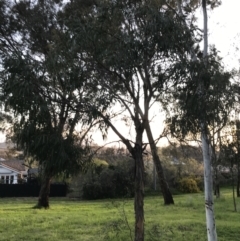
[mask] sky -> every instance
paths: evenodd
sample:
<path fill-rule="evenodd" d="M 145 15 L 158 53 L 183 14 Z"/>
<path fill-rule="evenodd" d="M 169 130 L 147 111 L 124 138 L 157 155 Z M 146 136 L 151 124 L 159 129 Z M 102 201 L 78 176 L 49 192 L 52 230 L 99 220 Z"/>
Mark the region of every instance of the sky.
<path fill-rule="evenodd" d="M 240 50 L 238 49 L 240 41 L 240 28 L 238 27 L 240 22 L 240 15 L 239 11 L 240 7 L 240 0 L 222 0 L 222 5 L 216 9 L 212 11 L 208 11 L 209 42 L 209 44 L 214 44 L 219 51 L 220 51 L 220 55 L 223 59 L 224 64 L 228 69 L 235 68 L 239 69 L 240 54 Z M 162 132 L 164 125 L 163 123 L 164 119 L 164 113 L 161 113 L 160 108 L 155 108 L 152 112 L 152 116 L 154 116 L 152 123 L 152 127 L 154 138 L 158 138 L 158 137 Z M 100 131 L 95 131 L 92 135 L 95 143 L 99 145 L 104 145 L 108 143 L 115 146 L 119 145 L 118 142 L 113 141 L 119 141 L 119 138 L 109 128 L 107 139 L 103 140 L 102 135 Z M 134 126 L 126 126 L 121 119 L 117 119 L 114 123 L 125 137 L 134 140 Z M 198 25 L 201 29 L 203 25 L 202 15 L 202 11 L 199 10 Z M 166 145 L 167 143 L 166 138 L 159 141 L 159 145 Z M 5 138 L 4 134 L 0 134 L 0 142 L 4 142 Z M 145 142 L 147 137 L 144 137 Z"/>
<path fill-rule="evenodd" d="M 209 44 L 215 44 L 216 48 L 220 51 L 220 54 L 223 58 L 224 63 L 226 67 L 231 68 L 233 67 L 238 69 L 239 67 L 240 54 L 239 50 L 240 46 L 240 27 L 239 29 L 240 16 L 239 12 L 240 6 L 240 0 L 222 0 L 222 5 L 216 9 L 209 13 Z"/>

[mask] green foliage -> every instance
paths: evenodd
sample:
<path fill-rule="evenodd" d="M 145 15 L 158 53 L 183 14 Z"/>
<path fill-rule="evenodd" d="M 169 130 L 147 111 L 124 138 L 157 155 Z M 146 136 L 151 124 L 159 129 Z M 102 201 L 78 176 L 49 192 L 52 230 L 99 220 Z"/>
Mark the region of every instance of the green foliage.
<path fill-rule="evenodd" d="M 63 174 L 67 176 L 80 170 L 84 171 L 88 165 L 89 145 L 83 142 L 88 134 L 81 130 L 81 134 L 75 132 L 76 125 L 80 123 L 83 129 L 89 131 L 97 117 L 91 106 L 92 102 L 96 108 L 98 102 L 100 110 L 104 110 L 107 102 L 103 101 L 104 94 L 99 95 L 96 85 L 86 85 L 91 75 L 76 51 L 72 48 L 73 44 L 69 33 L 62 29 L 61 18 L 57 15 L 61 7 L 61 1 L 57 2 L 49 1 L 30 3 L 24 0 L 9 4 L 3 0 L 1 4 L 1 15 L 6 20 L 6 25 L 1 27 L 2 33 L 1 40 L 2 48 L 0 49 L 1 65 L 0 77 L 1 83 L 0 101 L 5 106 L 5 110 L 14 116 L 11 137 L 23 151 L 25 155 L 39 162 L 46 175 L 52 176 Z M 100 128 L 104 129 L 104 125 L 98 121 Z"/>
<path fill-rule="evenodd" d="M 199 188 L 200 191 L 203 191 L 204 189 L 204 183 L 203 176 L 201 177 L 192 177 L 194 181 L 195 180 L 196 183 L 198 188 Z"/>
<path fill-rule="evenodd" d="M 226 125 L 230 112 L 234 107 L 236 93 L 234 84 L 230 81 L 233 76 L 236 75 L 235 71 L 227 71 L 225 70 L 217 51 L 214 47 L 211 47 L 206 64 L 205 60 L 200 56 L 196 61 L 192 61 L 186 64 L 185 72 L 182 73 L 183 82 L 176 86 L 173 90 L 171 97 L 174 102 L 174 106 L 169 113 L 171 114 L 167 121 L 170 130 L 173 135 L 181 140 L 183 140 L 187 135 L 191 133 L 195 135 L 200 132 L 200 124 L 199 120 L 205 120 L 210 129 L 216 124 L 219 130 Z"/>
<path fill-rule="evenodd" d="M 200 192 L 200 190 L 195 179 L 191 178 L 185 178 L 187 177 L 183 178 L 178 182 L 178 187 L 181 192 L 186 193 L 196 193 Z"/>
<path fill-rule="evenodd" d="M 102 188 L 100 183 L 96 182 L 92 182 L 86 183 L 86 181 L 83 185 L 83 198 L 85 199 L 96 200 L 94 199 L 107 198 L 107 197 L 103 196 L 107 194 L 103 193 Z"/>
<path fill-rule="evenodd" d="M 88 199 L 116 198 L 117 197 L 126 197 L 133 196 L 134 184 L 134 180 L 132 167 L 127 167 L 122 164 L 117 165 L 113 165 L 105 166 L 102 165 L 93 167 L 88 172 L 85 178 L 83 186 L 83 198 Z"/>

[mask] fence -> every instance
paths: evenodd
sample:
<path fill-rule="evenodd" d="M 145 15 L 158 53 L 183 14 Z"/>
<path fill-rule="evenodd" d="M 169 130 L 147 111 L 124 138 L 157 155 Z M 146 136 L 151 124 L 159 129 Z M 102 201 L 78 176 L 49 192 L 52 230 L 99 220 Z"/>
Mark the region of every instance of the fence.
<path fill-rule="evenodd" d="M 0 184 L 0 197 L 36 197 L 39 195 L 40 187 L 39 185 L 33 184 Z M 51 184 L 50 191 L 50 197 L 65 197 L 67 193 L 67 185 L 65 184 Z"/>

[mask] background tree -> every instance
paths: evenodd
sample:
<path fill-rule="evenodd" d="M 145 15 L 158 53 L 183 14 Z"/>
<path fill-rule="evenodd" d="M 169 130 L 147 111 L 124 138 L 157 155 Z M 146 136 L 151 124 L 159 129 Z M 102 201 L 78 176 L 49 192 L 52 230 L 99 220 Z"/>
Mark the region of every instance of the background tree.
<path fill-rule="evenodd" d="M 25 0 L 15 3 L 4 3 L 1 14 L 8 20 L 1 30 L 1 42 L 3 46 L 1 53 L 2 68 L 1 75 L 1 100 L 4 104 L 7 112 L 13 110 L 16 120 L 14 124 L 14 132 L 17 142 L 27 155 L 37 159 L 43 171 L 43 177 L 37 206 L 46 208 L 50 205 L 48 201 L 50 182 L 51 178 L 60 173 L 68 174 L 83 170 L 88 158 L 89 147 L 83 142 L 87 132 L 80 137 L 74 129 L 79 122 L 87 126 L 87 130 L 93 126 L 96 119 L 96 114 L 91 114 L 90 103 L 99 103 L 99 96 L 96 87 L 90 90 L 91 86 L 86 84 L 91 74 L 84 63 L 74 50 L 74 46 L 68 33 L 64 29 L 57 15 L 58 8 L 53 1 L 38 1 L 32 4 Z M 102 110 L 106 103 L 103 101 Z"/>
<path fill-rule="evenodd" d="M 145 148 L 142 137 L 144 131 L 146 131 L 154 160 L 158 171 L 161 188 L 164 198 L 164 204 L 170 204 L 174 202 L 165 179 L 163 171 L 157 152 L 156 143 L 153 137 L 150 125 L 149 111 L 156 100 L 161 97 L 165 87 L 169 84 L 168 80 L 171 78 L 177 81 L 179 77 L 175 74 L 180 65 L 181 59 L 184 55 L 185 50 L 191 40 L 191 35 L 184 25 L 180 22 L 173 11 L 166 8 L 161 1 L 104 1 L 95 1 L 90 4 L 83 4 L 77 1 L 73 1 L 65 7 L 66 24 L 81 49 L 83 45 L 85 50 L 84 55 L 86 61 L 91 63 L 96 75 L 95 81 L 117 102 L 126 110 L 126 114 L 129 120 L 134 124 L 136 137 L 134 141 L 132 142 L 125 138 L 113 123 L 108 119 L 109 113 L 100 113 L 103 119 L 113 130 L 119 137 L 125 145 L 135 160 L 135 212 L 136 216 L 135 231 L 135 240 L 144 240 L 143 224 L 144 220 L 143 209 L 143 194 L 144 190 L 143 181 L 143 159 L 142 154 Z"/>
<path fill-rule="evenodd" d="M 230 140 L 225 140 L 227 141 L 222 145 L 223 153 L 223 157 L 226 163 L 228 163 L 230 167 L 229 170 L 230 168 L 229 178 L 230 176 L 232 187 L 232 193 L 233 199 L 234 209 L 235 213 L 237 211 L 235 193 L 235 183 L 237 170 L 236 166 L 237 160 L 237 156 L 236 149 L 233 142 L 228 141 Z"/>
<path fill-rule="evenodd" d="M 216 226 L 215 224 L 213 207 L 212 186 L 211 160 L 210 151 L 210 137 L 209 127 L 210 125 L 209 120 L 216 118 L 214 115 L 209 119 L 209 114 L 214 112 L 209 110 L 209 108 L 212 108 L 211 104 L 207 101 L 211 90 L 210 85 L 211 78 L 215 76 L 219 71 L 211 74 L 211 68 L 217 70 L 216 65 L 211 62 L 211 52 L 209 56 L 208 47 L 208 27 L 207 6 L 213 8 L 221 2 L 217 1 L 208 1 L 202 0 L 203 22 L 203 38 L 204 46 L 203 51 L 198 54 L 194 54 L 194 50 L 192 56 L 195 65 L 200 57 L 200 62 L 203 68 L 199 68 L 198 71 L 194 71 L 194 74 L 199 74 L 199 82 L 195 83 L 198 78 L 193 78 L 193 81 L 196 85 L 195 91 L 192 93 L 193 99 L 197 104 L 195 108 L 197 107 L 199 114 L 197 115 L 191 115 L 196 117 L 191 121 L 194 125 L 199 127 L 201 134 L 201 138 L 203 154 L 204 166 L 204 172 L 205 199 L 205 208 L 206 212 L 207 228 L 208 240 L 217 240 Z M 228 80 L 232 76 L 227 73 L 223 73 L 218 77 L 222 76 L 224 79 Z"/>
<path fill-rule="evenodd" d="M 237 148 L 237 158 L 236 156 L 237 160 L 237 197 L 240 197 L 240 121 L 237 121 L 236 124 L 236 136 L 237 144 L 236 142 L 237 146 L 236 144 Z"/>
<path fill-rule="evenodd" d="M 188 75 L 192 78 L 191 84 L 195 85 L 194 91 L 189 85 L 185 90 L 185 94 L 182 97 L 183 103 L 189 103 L 188 118 L 181 122 L 182 126 L 178 125 L 179 128 L 175 128 L 176 118 L 171 118 L 172 123 L 174 123 L 172 127 L 174 131 L 185 135 L 189 130 L 188 126 L 192 126 L 191 132 L 197 135 L 198 129 L 201 134 L 201 140 L 203 153 L 205 181 L 205 200 L 208 240 L 217 240 L 216 230 L 213 210 L 212 185 L 211 162 L 211 156 L 210 151 L 211 147 L 210 128 L 210 120 L 216 120 L 216 115 L 215 118 L 212 104 L 215 103 L 216 99 L 211 104 L 211 96 L 216 96 L 216 93 L 211 94 L 212 87 L 210 83 L 214 76 L 218 76 L 217 81 L 218 85 L 222 84 L 221 80 L 225 79 L 227 82 L 223 81 L 223 83 L 227 83 L 231 76 L 231 74 L 224 71 L 223 73 L 219 67 L 219 61 L 212 62 L 214 54 L 214 50 L 208 51 L 208 25 L 207 8 L 214 8 L 220 4 L 220 1 L 206 1 L 202 0 L 201 5 L 203 16 L 203 33 L 202 37 L 204 45 L 202 52 L 197 44 L 189 46 L 193 67 L 199 66 Z M 192 2 L 197 7 L 200 1 L 192 1 L 188 2 L 176 1 L 172 2 L 177 4 L 172 6 L 177 7 L 180 18 L 189 13 L 194 17 L 194 9 L 191 5 Z M 224 115 L 226 118 L 225 106 L 227 110 L 227 106 L 223 105 L 220 109 L 221 109 L 219 116 L 225 120 Z M 191 26 L 192 21 L 185 21 L 186 26 Z M 221 93 L 222 98 L 225 94 Z M 231 86 L 230 82 L 227 86 Z M 186 113 L 186 109 L 182 112 Z M 180 108 L 181 111 L 185 108 Z"/>

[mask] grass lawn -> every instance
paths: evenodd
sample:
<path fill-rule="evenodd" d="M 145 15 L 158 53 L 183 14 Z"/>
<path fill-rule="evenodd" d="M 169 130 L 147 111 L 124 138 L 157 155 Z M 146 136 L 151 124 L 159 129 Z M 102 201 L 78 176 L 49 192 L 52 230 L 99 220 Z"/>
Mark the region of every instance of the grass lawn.
<path fill-rule="evenodd" d="M 0 201 L 0 241 L 93 241 L 118 240 L 131 241 L 131 237 L 130 233 L 134 233 L 134 224 L 133 199 L 121 200 L 81 201 L 71 200 L 64 198 L 54 198 L 50 199 L 51 208 L 48 210 L 37 210 L 31 208 L 36 204 L 37 198 L 2 198 Z M 206 235 L 205 219 L 204 198 L 203 194 L 174 195 L 175 205 L 169 206 L 164 206 L 162 198 L 155 196 L 145 198 L 145 241 L 168 241 L 172 240 L 177 241 L 203 241 L 207 240 Z M 233 204 L 231 190 L 223 190 L 221 199 L 215 200 L 215 212 L 217 229 L 219 241 L 240 241 L 240 198 L 237 198 L 237 204 L 238 212 L 233 212 Z"/>

